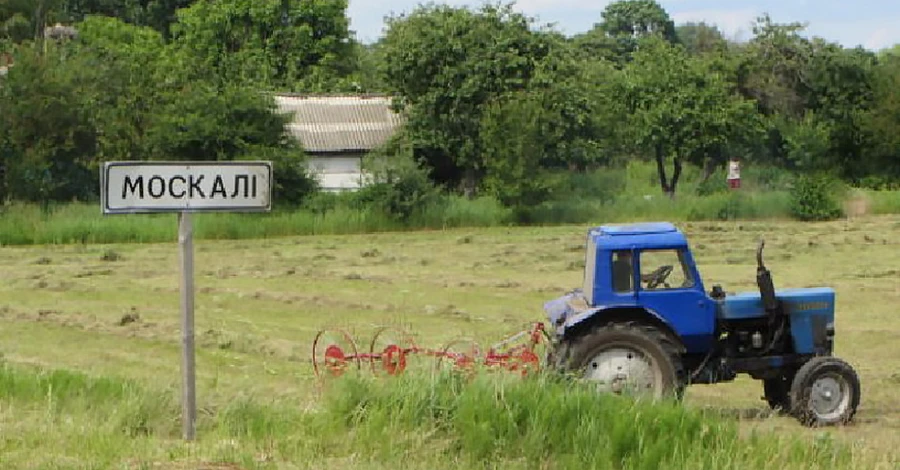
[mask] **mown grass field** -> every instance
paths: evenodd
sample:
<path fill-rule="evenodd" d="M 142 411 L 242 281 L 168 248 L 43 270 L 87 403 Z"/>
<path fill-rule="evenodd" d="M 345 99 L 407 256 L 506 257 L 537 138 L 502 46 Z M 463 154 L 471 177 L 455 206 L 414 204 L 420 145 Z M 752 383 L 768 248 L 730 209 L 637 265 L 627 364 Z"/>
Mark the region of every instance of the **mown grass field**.
<path fill-rule="evenodd" d="M 393 234 L 297 237 L 261 240 L 196 242 L 196 309 L 199 441 L 188 446 L 179 441 L 180 347 L 178 253 L 176 244 L 64 245 L 0 248 L 0 351 L 6 364 L 0 377 L 0 468 L 198 468 L 197 461 L 233 462 L 218 468 L 465 468 L 441 436 L 388 438 L 377 430 L 397 430 L 396 417 L 352 431 L 348 439 L 334 437 L 343 425 L 304 427 L 303 412 L 322 405 L 310 360 L 312 339 L 321 327 L 342 327 L 352 331 L 363 349 L 376 325 L 401 324 L 413 331 L 420 345 L 437 347 L 457 336 L 470 336 L 486 346 L 542 318 L 542 303 L 580 285 L 585 225 L 547 228 L 492 228 Z M 809 430 L 787 417 L 772 416 L 763 402 L 761 384 L 743 378 L 731 384 L 690 387 L 684 406 L 736 421 L 740 435 L 796 439 L 811 446 L 829 439 L 851 450 L 849 460 L 832 461 L 837 468 L 898 468 L 900 462 L 900 401 L 900 249 L 900 216 L 871 216 L 849 221 L 809 224 L 789 222 L 684 223 L 707 286 L 722 284 L 728 292 L 755 289 L 753 255 L 758 239 L 765 236 L 767 261 L 778 287 L 833 286 L 838 294 L 836 353 L 853 364 L 861 376 L 863 396 L 856 424 L 842 429 Z M 792 454 L 769 441 L 747 447 L 770 453 L 753 462 L 760 468 L 808 468 L 816 459 L 805 453 Z M 32 368 L 65 369 L 62 378 L 38 379 Z M 727 468 L 725 461 L 697 461 L 695 468 Z M 392 406 L 383 386 L 356 392 L 381 393 L 385 408 Z M 61 383 L 79 392 L 74 395 L 52 390 Z M 481 462 L 489 468 L 498 463 L 489 451 Z M 99 386 L 77 373 L 100 379 Z M 523 468 L 512 459 L 506 468 Z"/>

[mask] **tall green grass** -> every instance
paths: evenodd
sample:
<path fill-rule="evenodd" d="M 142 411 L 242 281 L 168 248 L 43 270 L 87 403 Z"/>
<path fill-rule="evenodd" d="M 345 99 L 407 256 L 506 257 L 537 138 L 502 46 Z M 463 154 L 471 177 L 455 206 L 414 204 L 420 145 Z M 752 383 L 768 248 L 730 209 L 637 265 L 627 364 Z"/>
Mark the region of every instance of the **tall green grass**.
<path fill-rule="evenodd" d="M 717 173 L 704 182 L 697 168 L 687 168 L 675 197 L 671 199 L 660 193 L 655 167 L 647 163 L 635 162 L 623 168 L 608 168 L 585 174 L 562 173 L 548 176 L 553 188 L 549 199 L 534 207 L 505 208 L 494 198 L 485 196 L 470 200 L 457 196 L 444 196 L 415 211 L 407 221 L 398 220 L 376 209 L 352 202 L 354 198 L 331 195 L 315 198 L 305 207 L 288 209 L 276 207 L 272 213 L 260 214 L 216 213 L 195 215 L 195 236 L 199 239 L 242 239 L 324 234 L 344 234 L 407 230 L 516 225 L 585 224 L 648 220 L 697 221 L 774 219 L 791 219 L 791 177 L 783 172 L 766 168 L 748 168 L 741 191 L 731 191 L 725 187 L 724 175 Z M 171 242 L 176 240 L 176 218 L 175 214 L 102 215 L 98 204 L 71 203 L 45 208 L 36 205 L 16 204 L 0 208 L 0 245 L 143 242 Z M 868 212 L 877 214 L 900 213 L 900 191 L 858 191 L 869 200 Z"/>
<path fill-rule="evenodd" d="M 73 371 L 47 371 L 0 365 L 0 424 L 16 423 L 13 436 L 0 439 L 0 454 L 12 465 L 38 461 L 48 467 L 67 466 L 82 468 L 119 467 L 126 459 L 146 465 L 186 459 L 238 463 L 248 468 L 591 468 L 596 469 L 865 468 L 849 449 L 834 444 L 827 436 L 815 441 L 758 435 L 740 437 L 735 422 L 713 413 L 694 410 L 672 403 L 644 403 L 602 394 L 555 377 L 523 378 L 480 375 L 471 380 L 452 375 L 411 375 L 390 379 L 350 377 L 329 384 L 315 403 L 276 401 L 240 396 L 221 404 L 204 404 L 198 426 L 198 444 L 187 448 L 178 442 L 179 417 L 175 390 L 151 390 L 123 380 L 89 377 Z"/>
<path fill-rule="evenodd" d="M 814 444 L 757 436 L 749 440 L 740 438 L 735 423 L 712 413 L 688 409 L 678 404 L 641 402 L 618 396 L 600 395 L 586 386 L 580 386 L 555 377 L 526 379 L 479 376 L 470 382 L 454 376 L 445 375 L 434 378 L 407 376 L 393 382 L 359 379 L 345 380 L 329 394 L 325 416 L 341 424 L 340 430 L 359 437 L 364 451 L 384 459 L 400 458 L 408 446 L 425 450 L 436 441 L 449 456 L 456 456 L 464 468 L 485 468 L 500 462 L 512 468 L 592 468 L 597 469 L 718 468 L 807 468 L 822 465 L 851 466 L 851 452 L 826 443 Z M 430 436 L 423 443 L 418 436 Z"/>
<path fill-rule="evenodd" d="M 868 208 L 868 212 L 875 214 L 896 214 L 900 213 L 900 191 L 895 191 L 881 190 L 879 191 L 867 191 L 863 192 L 870 204 Z"/>
<path fill-rule="evenodd" d="M 173 214 L 138 214 L 102 215 L 96 206 L 73 203 L 46 210 L 34 205 L 17 204 L 5 207 L 0 214 L 0 244 L 9 245 L 82 243 L 170 242 L 177 240 L 177 216 Z M 307 210 L 277 211 L 266 214 L 216 213 L 198 214 L 194 216 L 194 231 L 196 239 L 232 239 L 265 238 L 293 235 L 342 234 L 403 229 L 402 225 L 381 214 L 369 211 L 339 208 L 324 214 L 317 214 Z"/>

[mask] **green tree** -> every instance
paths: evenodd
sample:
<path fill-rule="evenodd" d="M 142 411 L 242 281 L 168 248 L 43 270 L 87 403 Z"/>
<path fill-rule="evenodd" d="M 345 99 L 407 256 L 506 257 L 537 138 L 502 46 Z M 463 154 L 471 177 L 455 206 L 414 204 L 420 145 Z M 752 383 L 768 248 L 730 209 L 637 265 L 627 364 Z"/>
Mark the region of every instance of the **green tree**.
<path fill-rule="evenodd" d="M 689 22 L 675 27 L 675 33 L 678 42 L 686 48 L 688 52 L 694 55 L 715 52 L 720 52 L 728 47 L 728 43 L 721 32 L 716 26 L 708 24 L 704 22 Z"/>
<path fill-rule="evenodd" d="M 190 7 L 177 12 L 178 22 L 172 25 L 173 39 L 187 56 L 207 70 L 211 70 L 224 83 L 242 83 L 263 89 L 278 89 L 284 91 L 327 91 L 343 85 L 341 81 L 353 72 L 353 46 L 350 40 L 349 21 L 346 15 L 347 0 L 199 0 Z"/>
<path fill-rule="evenodd" d="M 779 24 L 773 22 L 767 14 L 759 17 L 753 28 L 754 37 L 741 50 L 742 61 L 738 70 L 739 85 L 743 94 L 759 103 L 761 111 L 768 115 L 780 114 L 794 118 L 804 115 L 806 107 L 808 65 L 812 54 L 812 47 L 809 40 L 801 35 L 805 27 L 800 23 Z"/>
<path fill-rule="evenodd" d="M 64 0 L 6 0 L 0 3 L 0 39 L 6 39 L 18 43 L 28 40 L 40 41 L 44 33 L 45 26 L 56 21 L 61 21 L 63 16 L 61 9 Z"/>
<path fill-rule="evenodd" d="M 176 19 L 176 11 L 181 8 L 185 8 L 191 5 L 196 0 L 62 0 L 59 9 L 63 18 L 69 22 L 80 22 L 92 15 L 96 15 L 112 17 L 131 24 L 150 27 L 162 35 L 163 39 L 168 39 L 170 35 L 169 27 Z"/>
<path fill-rule="evenodd" d="M 94 16 L 76 24 L 79 31 L 79 40 L 73 53 L 90 60 L 93 66 L 103 77 L 103 83 L 89 89 L 92 120 L 98 128 L 96 160 L 140 160 L 148 157 L 146 136 L 152 112 L 162 101 L 159 90 L 166 77 L 159 76 L 160 64 L 166 59 L 163 35 L 151 28 L 131 25 L 112 17 Z"/>
<path fill-rule="evenodd" d="M 8 0 L 0 3 L 0 39 L 10 42 L 19 43 L 35 37 L 37 25 L 33 18 L 36 12 L 32 1 L 28 0 Z"/>
<path fill-rule="evenodd" d="M 818 117 L 814 111 L 809 111 L 800 119 L 786 119 L 782 117 L 775 119 L 775 124 L 783 139 L 789 168 L 804 171 L 816 171 L 823 170 L 828 168 L 830 145 L 833 129 L 829 122 Z"/>
<path fill-rule="evenodd" d="M 806 102 L 806 108 L 816 113 L 817 118 L 830 128 L 829 151 L 816 168 L 837 170 L 843 178 L 858 180 L 867 170 L 865 162 L 868 151 L 864 144 L 863 116 L 874 104 L 874 69 L 877 57 L 872 53 L 861 48 L 846 49 L 839 45 L 816 38 L 812 42 L 812 52 L 808 66 L 807 79 L 809 92 Z"/>
<path fill-rule="evenodd" d="M 382 70 L 388 90 L 399 95 L 398 108 L 407 114 L 409 134 L 413 145 L 431 168 L 434 179 L 441 183 L 453 185 L 461 183 L 467 194 L 473 195 L 485 173 L 485 139 L 480 133 L 483 116 L 488 104 L 501 95 L 526 89 L 542 63 L 555 47 L 565 47 L 564 43 L 548 34 L 531 30 L 532 20 L 513 11 L 511 7 L 486 5 L 476 11 L 463 8 L 430 5 L 417 8 L 412 13 L 389 18 L 387 32 L 381 45 L 383 61 Z"/>
<path fill-rule="evenodd" d="M 866 147 L 869 151 L 864 162 L 867 183 L 871 186 L 881 187 L 893 184 L 895 187 L 900 180 L 900 114 L 900 54 L 896 55 L 883 55 L 873 72 L 873 105 L 860 115 L 860 126 L 864 132 Z"/>
<path fill-rule="evenodd" d="M 77 25 L 81 33 L 77 42 L 48 43 L 46 48 L 20 47 L 15 66 L 0 83 L 0 140 L 9 194 L 16 199 L 43 201 L 85 199 L 96 196 L 99 163 L 110 160 L 223 160 L 262 159 L 273 160 L 277 176 L 275 195 L 282 203 L 297 203 L 316 186 L 305 168 L 303 151 L 284 133 L 287 117 L 277 114 L 273 98 L 252 87 L 218 82 L 212 73 L 194 64 L 173 45 L 165 46 L 161 34 L 148 27 L 137 27 L 109 17 L 92 17 Z"/>
<path fill-rule="evenodd" d="M 486 170 L 485 186 L 489 193 L 506 205 L 532 206 L 543 201 L 549 188 L 547 181 L 541 174 L 543 169 L 541 163 L 545 155 L 546 134 L 551 128 L 552 124 L 542 101 L 542 96 L 525 92 L 517 92 L 507 96 L 501 97 L 488 105 L 482 118 L 481 133 L 484 140 L 484 158 Z"/>
<path fill-rule="evenodd" d="M 97 147 L 97 133 L 91 112 L 90 91 L 104 80 L 87 56 L 71 55 L 65 47 L 49 47 L 43 55 L 33 48 L 22 48 L 17 55 L 16 65 L 0 83 L 0 141 L 4 147 L 5 185 L 10 197 L 21 200 L 44 202 L 54 200 L 88 199 L 96 189 L 96 173 L 89 170 L 92 157 Z"/>
<path fill-rule="evenodd" d="M 677 37 L 674 24 L 666 10 L 655 0 L 618 0 L 609 4 L 601 14 L 601 22 L 594 25 L 591 30 L 573 37 L 572 42 L 585 58 L 607 60 L 620 67 L 629 61 L 641 38 L 648 37 L 660 37 L 669 42 L 677 42 Z"/>
<path fill-rule="evenodd" d="M 661 189 L 666 195 L 674 196 L 685 163 L 704 164 L 710 159 L 721 162 L 725 160 L 724 150 L 741 143 L 752 140 L 761 128 L 753 103 L 738 96 L 725 73 L 713 73 L 706 61 L 690 57 L 682 46 L 671 44 L 656 38 L 646 38 L 635 53 L 633 61 L 624 69 L 619 86 L 619 93 L 624 107 L 621 111 L 627 118 L 628 131 L 625 137 L 635 143 L 635 150 L 649 151 L 656 162 Z M 671 161 L 672 167 L 671 177 L 667 176 L 666 161 Z"/>
<path fill-rule="evenodd" d="M 675 42 L 676 36 L 674 24 L 666 10 L 655 0 L 618 0 L 609 4 L 601 14 L 603 20 L 601 26 L 602 30 L 610 36 L 616 38 L 626 38 L 637 39 L 648 36 L 657 36 L 671 42 Z"/>

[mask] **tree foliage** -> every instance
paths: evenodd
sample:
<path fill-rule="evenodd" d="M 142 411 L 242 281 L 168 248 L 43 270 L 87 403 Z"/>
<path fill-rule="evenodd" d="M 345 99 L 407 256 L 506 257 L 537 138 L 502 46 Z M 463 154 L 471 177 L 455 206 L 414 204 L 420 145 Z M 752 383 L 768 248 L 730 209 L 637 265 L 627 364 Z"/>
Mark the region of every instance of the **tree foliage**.
<path fill-rule="evenodd" d="M 640 40 L 649 37 L 656 37 L 672 43 L 678 41 L 674 23 L 666 11 L 656 0 L 617 0 L 607 5 L 601 15 L 601 22 L 585 33 L 575 37 L 576 46 L 582 50 L 586 57 L 601 58 L 614 62 L 620 66 L 629 61 Z"/>
<path fill-rule="evenodd" d="M 387 88 L 399 95 L 398 107 L 407 113 L 409 135 L 414 147 L 432 169 L 434 179 L 453 188 L 460 183 L 470 196 L 482 188 L 508 202 L 534 200 L 540 184 L 520 181 L 513 175 L 527 175 L 538 167 L 584 167 L 600 159 L 596 144 L 603 132 L 597 118 L 599 101 L 593 88 L 585 87 L 583 81 L 597 70 L 578 60 L 564 37 L 553 32 L 532 28 L 532 19 L 513 11 L 510 6 L 485 6 L 478 10 L 433 5 L 418 8 L 410 14 L 389 19 L 387 33 L 381 46 L 382 68 Z"/>
<path fill-rule="evenodd" d="M 347 0 L 198 0 L 192 6 L 177 13 L 178 22 L 173 26 L 173 38 L 190 57 L 210 69 L 221 82 L 253 84 L 257 87 L 290 91 L 304 90 L 326 91 L 351 72 L 351 54 L 353 46 L 350 40 L 349 21 L 346 15 Z"/>
<path fill-rule="evenodd" d="M 539 64 L 550 55 L 551 42 L 546 35 L 531 31 L 531 20 L 508 7 L 484 6 L 478 11 L 455 7 L 430 5 L 418 8 L 410 14 L 389 18 L 387 32 L 382 44 L 384 61 L 382 67 L 388 89 L 400 95 L 399 108 L 408 114 L 410 136 L 416 147 L 424 149 L 429 164 L 437 170 L 436 179 L 453 184 L 465 180 L 467 190 L 472 193 L 485 170 L 484 151 L 485 141 L 480 132 L 481 121 L 487 104 L 500 95 L 525 89 L 529 84 Z"/>
<path fill-rule="evenodd" d="M 426 4 L 386 19 L 384 36 L 374 44 L 358 43 L 349 29 L 346 0 L 7 0 L 0 2 L 0 154 L 0 197 L 36 201 L 95 198 L 97 167 L 101 161 L 181 159 L 222 160 L 265 158 L 276 162 L 276 195 L 283 201 L 298 202 L 316 189 L 305 168 L 303 150 L 283 133 L 286 117 L 277 114 L 270 92 L 331 93 L 390 93 L 407 123 L 395 143 L 378 154 L 394 159 L 361 197 L 403 220 L 432 203 L 438 188 L 471 195 L 484 191 L 510 206 L 537 206 L 555 197 L 553 179 L 563 173 L 574 182 L 584 172 L 641 158 L 657 162 L 660 192 L 674 196 L 685 167 L 700 167 L 707 179 L 730 158 L 804 175 L 828 173 L 854 184 L 882 187 L 900 186 L 900 53 L 897 45 L 875 53 L 808 36 L 802 23 L 778 23 L 765 13 L 757 19 L 749 42 L 732 42 L 714 26 L 703 22 L 677 24 L 655 0 L 618 0 L 608 4 L 590 31 L 568 37 L 517 11 L 515 4 L 487 4 L 477 8 Z M 796 194 L 797 207 L 807 207 L 821 186 L 810 178 Z M 59 22 L 78 34 L 44 37 L 45 27 Z"/>
<path fill-rule="evenodd" d="M 253 89 L 206 78 L 200 70 L 173 74 L 172 69 L 180 69 L 177 54 L 171 54 L 160 33 L 148 27 L 133 26 L 109 17 L 91 17 L 80 23 L 78 40 L 48 44 L 41 48 L 19 47 L 15 64 L 0 83 L 0 138 L 2 142 L 7 194 L 16 199 L 40 201 L 96 198 L 100 162 L 112 160 L 230 160 L 266 157 L 276 162 L 281 180 L 292 181 L 293 187 L 275 188 L 284 202 L 295 202 L 315 186 L 304 171 L 298 171 L 296 163 L 304 163 L 302 149 L 284 137 L 285 117 L 276 113 L 272 98 Z"/>
<path fill-rule="evenodd" d="M 750 140 L 759 130 L 753 104 L 734 94 L 727 79 L 720 74 L 710 73 L 703 60 L 689 56 L 684 48 L 655 38 L 649 38 L 643 41 L 632 62 L 626 66 L 621 77 L 620 92 L 624 106 L 623 112 L 628 118 L 629 134 L 637 149 L 652 154 L 657 165 L 661 191 L 674 196 L 684 163 L 702 164 L 708 160 L 723 162 L 728 148 L 745 140 Z M 666 161 L 671 161 L 672 171 L 669 177 L 666 167 Z"/>
<path fill-rule="evenodd" d="M 601 25 L 602 30 L 611 37 L 627 39 L 638 39 L 649 36 L 656 36 L 671 42 L 675 41 L 676 37 L 675 26 L 668 13 L 654 0 L 618 0 L 609 4 L 602 13 L 603 21 Z"/>
<path fill-rule="evenodd" d="M 710 25 L 704 22 L 689 22 L 675 27 L 675 34 L 678 43 L 682 44 L 690 54 L 702 54 L 720 52 L 728 48 L 728 43 L 724 37 L 723 33 L 714 25 Z"/>

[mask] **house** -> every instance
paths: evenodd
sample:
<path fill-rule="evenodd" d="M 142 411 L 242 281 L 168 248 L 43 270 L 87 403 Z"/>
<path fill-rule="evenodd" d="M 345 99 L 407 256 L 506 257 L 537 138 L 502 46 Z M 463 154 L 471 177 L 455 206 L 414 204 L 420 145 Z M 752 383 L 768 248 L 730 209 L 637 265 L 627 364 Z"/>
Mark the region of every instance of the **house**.
<path fill-rule="evenodd" d="M 309 167 L 317 177 L 323 190 L 330 191 L 356 190 L 362 185 L 362 174 L 361 165 L 363 156 L 385 143 L 402 126 L 402 117 L 390 109 L 391 97 L 379 95 L 313 95 L 275 94 L 275 100 L 280 113 L 292 113 L 292 119 L 286 127 L 289 134 L 298 140 L 307 154 Z"/>

